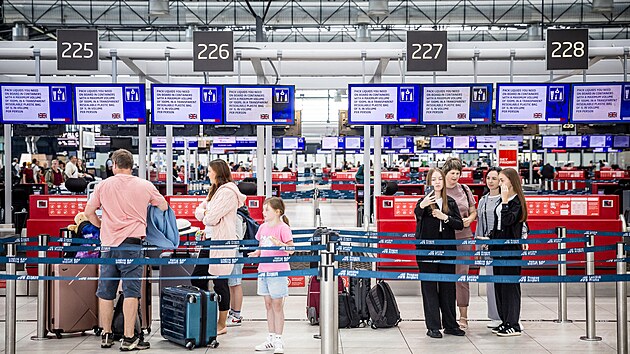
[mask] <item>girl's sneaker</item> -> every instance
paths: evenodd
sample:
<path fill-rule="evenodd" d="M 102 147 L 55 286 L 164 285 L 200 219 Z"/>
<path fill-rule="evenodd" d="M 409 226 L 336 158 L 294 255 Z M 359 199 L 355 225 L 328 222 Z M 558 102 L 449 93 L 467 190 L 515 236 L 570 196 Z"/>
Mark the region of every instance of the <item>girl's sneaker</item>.
<path fill-rule="evenodd" d="M 520 336 L 521 334 L 521 330 L 513 326 L 509 326 L 505 327 L 501 330 L 497 332 L 497 335 L 501 337 Z"/>
<path fill-rule="evenodd" d="M 269 340 L 266 340 L 265 342 L 256 346 L 255 349 L 257 351 L 268 351 L 275 350 L 275 348 L 274 343 Z"/>
<path fill-rule="evenodd" d="M 241 326 L 242 322 L 242 317 L 236 317 L 233 315 L 229 315 L 227 319 L 227 324 L 226 322 L 227 327 L 232 327 Z"/>
<path fill-rule="evenodd" d="M 276 339 L 273 344 L 274 346 L 274 354 L 283 354 L 284 352 L 284 345 L 282 340 L 280 340 Z"/>

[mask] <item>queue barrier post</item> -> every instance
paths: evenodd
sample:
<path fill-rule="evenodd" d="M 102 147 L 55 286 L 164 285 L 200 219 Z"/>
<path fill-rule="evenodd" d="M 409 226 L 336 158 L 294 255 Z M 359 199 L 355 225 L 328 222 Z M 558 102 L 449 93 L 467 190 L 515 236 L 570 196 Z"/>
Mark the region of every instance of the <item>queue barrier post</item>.
<path fill-rule="evenodd" d="M 48 340 L 46 325 L 47 323 L 47 300 L 48 298 L 46 282 L 45 280 L 38 280 L 37 307 L 37 330 L 36 335 L 31 337 L 31 340 Z M 38 244 L 40 247 L 44 247 L 48 246 L 50 235 L 46 234 L 40 234 L 38 237 Z M 41 262 L 38 266 L 38 275 L 41 277 L 46 276 L 48 271 L 48 265 Z M 38 252 L 38 258 L 46 258 L 48 253 L 44 250 Z"/>
<path fill-rule="evenodd" d="M 334 258 L 336 245 L 334 240 L 331 239 L 332 232 L 323 232 L 321 243 L 326 246 L 326 250 L 321 252 L 321 261 L 320 272 L 321 276 L 320 283 L 320 318 L 319 322 L 321 338 L 321 354 L 338 354 L 338 318 L 336 321 L 338 309 L 336 302 L 338 296 L 337 281 L 335 274 L 335 267 Z"/>
<path fill-rule="evenodd" d="M 567 283 L 561 281 L 558 285 L 558 317 L 555 323 L 570 323 L 573 321 L 568 320 L 567 303 Z M 556 237 L 563 240 L 558 243 L 558 249 L 562 250 L 566 249 L 566 245 L 565 241 L 567 233 L 566 227 L 556 227 Z M 559 253 L 558 258 L 559 263 L 558 266 L 558 276 L 562 277 L 567 275 L 566 254 Z"/>
<path fill-rule="evenodd" d="M 595 296 L 595 284 L 592 282 L 587 280 L 586 285 L 586 335 L 580 337 L 581 340 L 586 341 L 601 341 L 603 338 L 596 336 L 596 319 Z M 595 275 L 595 267 L 594 252 L 586 252 L 586 275 L 591 276 Z M 595 234 L 588 234 L 588 240 L 585 247 L 594 247 Z"/>
<path fill-rule="evenodd" d="M 617 326 L 617 354 L 628 354 L 628 332 L 627 299 L 626 282 L 620 281 L 616 283 L 616 292 Z M 626 253 L 624 249 L 624 242 L 617 242 L 617 255 L 618 261 L 616 265 L 617 273 L 619 275 L 626 275 L 627 273 L 626 262 L 624 261 L 626 257 Z"/>
<path fill-rule="evenodd" d="M 16 279 L 7 279 L 6 282 L 5 314 L 5 354 L 15 354 L 16 346 Z M 11 242 L 6 244 L 7 252 L 7 257 L 16 257 L 17 253 L 17 243 Z M 6 264 L 6 271 L 7 275 L 14 276 L 16 275 L 16 263 L 10 262 Z"/>

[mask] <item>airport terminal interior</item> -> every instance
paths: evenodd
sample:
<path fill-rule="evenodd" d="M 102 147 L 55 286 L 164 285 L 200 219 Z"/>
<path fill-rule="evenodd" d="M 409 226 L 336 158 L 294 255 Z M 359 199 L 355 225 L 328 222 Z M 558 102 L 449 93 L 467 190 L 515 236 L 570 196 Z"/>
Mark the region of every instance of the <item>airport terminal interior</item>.
<path fill-rule="evenodd" d="M 628 353 L 628 266 L 630 211 L 630 0 L 488 0 L 466 1 L 402 0 L 261 1 L 173 0 L 98 1 L 0 0 L 0 122 L 4 133 L 0 140 L 0 347 L 1 353 L 102 353 L 122 349 L 139 352 L 145 340 L 151 345 L 145 352 L 266 353 Z M 174 247 L 143 243 L 144 257 L 103 259 L 111 235 L 100 234 L 97 217 L 112 224 L 101 187 L 128 173 L 138 177 L 167 202 L 175 222 L 161 235 Z M 96 296 L 97 280 L 105 268 L 132 266 L 143 270 L 139 310 L 140 336 L 107 342 Z M 216 274 L 218 293 L 224 278 L 239 279 L 237 264 L 244 264 L 242 285 L 230 286 L 230 311 L 219 310 L 220 300 L 190 286 L 195 265 L 208 264 L 234 273 Z M 237 237 L 220 238 L 233 214 L 207 218 L 232 207 L 210 208 L 221 172 L 236 184 Z M 284 333 L 271 332 L 265 297 L 258 294 L 262 285 L 285 291 L 279 307 L 284 316 Z M 283 237 L 256 241 L 256 230 L 266 230 L 287 216 L 295 244 Z M 197 257 L 229 248 L 232 255 Z M 153 224 L 151 211 L 136 222 Z M 285 209 L 278 209 L 274 196 L 284 201 Z"/>

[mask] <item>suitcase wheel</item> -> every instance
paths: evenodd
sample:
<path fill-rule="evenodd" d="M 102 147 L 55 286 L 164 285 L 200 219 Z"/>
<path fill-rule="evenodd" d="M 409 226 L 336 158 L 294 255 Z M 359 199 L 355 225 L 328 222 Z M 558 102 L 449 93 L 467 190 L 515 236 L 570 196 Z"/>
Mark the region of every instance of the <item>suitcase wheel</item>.
<path fill-rule="evenodd" d="M 62 339 L 62 332 L 58 331 L 56 331 L 54 332 L 57 339 Z"/>
<path fill-rule="evenodd" d="M 192 303 L 196 303 L 196 297 L 191 295 L 189 295 L 187 301 L 188 299 L 188 302 L 192 304 Z"/>
<path fill-rule="evenodd" d="M 215 338 L 209 345 L 210 348 L 214 348 L 213 349 L 218 347 L 219 345 L 219 343 Z"/>
<path fill-rule="evenodd" d="M 195 347 L 195 341 L 187 341 L 185 347 L 189 350 L 193 350 Z"/>
<path fill-rule="evenodd" d="M 92 330 L 94 330 L 94 335 L 99 336 L 102 334 L 102 328 L 98 327 L 96 327 Z"/>

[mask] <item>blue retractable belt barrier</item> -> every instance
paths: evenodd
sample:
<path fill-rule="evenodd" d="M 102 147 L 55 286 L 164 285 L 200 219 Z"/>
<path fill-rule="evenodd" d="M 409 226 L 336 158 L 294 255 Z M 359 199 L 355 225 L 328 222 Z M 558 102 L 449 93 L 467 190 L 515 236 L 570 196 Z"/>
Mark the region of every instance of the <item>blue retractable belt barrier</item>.
<path fill-rule="evenodd" d="M 278 263 L 301 262 L 318 262 L 321 258 L 317 256 L 278 256 L 274 257 L 243 257 L 221 258 L 50 258 L 28 257 L 0 257 L 0 262 L 22 264 L 30 263 L 53 264 L 104 264 L 127 265 L 194 265 L 199 264 L 203 265 L 216 264 L 239 264 Z"/>
<path fill-rule="evenodd" d="M 338 251 L 354 252 L 374 253 L 392 255 L 408 255 L 442 257 L 452 257 L 456 256 L 467 257 L 510 257 L 533 256 L 540 256 L 564 254 L 576 254 L 590 252 L 598 252 L 615 250 L 617 245 L 602 246 L 578 248 L 572 248 L 548 250 L 502 251 L 465 251 L 425 250 L 412 250 L 366 247 L 342 246 L 337 247 Z"/>

